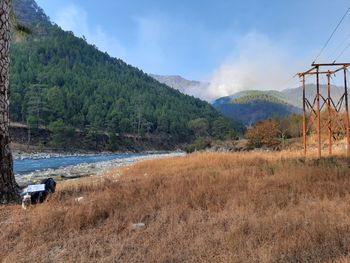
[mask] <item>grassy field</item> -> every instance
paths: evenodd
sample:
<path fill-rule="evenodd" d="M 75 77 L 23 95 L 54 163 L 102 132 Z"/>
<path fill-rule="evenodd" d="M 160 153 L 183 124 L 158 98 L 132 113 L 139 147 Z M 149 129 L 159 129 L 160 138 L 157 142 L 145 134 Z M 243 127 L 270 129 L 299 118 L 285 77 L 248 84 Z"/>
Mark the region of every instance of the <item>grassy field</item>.
<path fill-rule="evenodd" d="M 129 168 L 111 171 L 105 176 L 61 183 L 57 192 L 48 202 L 25 211 L 18 206 L 0 207 L 0 236 L 1 240 L 0 259 L 4 262 L 228 262 L 346 262 L 350 261 L 350 174 L 349 163 L 345 157 L 340 156 L 318 160 L 312 158 L 304 159 L 299 153 L 281 152 L 277 153 L 252 153 L 236 154 L 217 153 L 195 154 L 179 158 L 143 162 Z M 145 223 L 145 228 L 133 229 L 132 223 Z M 78 197 L 84 197 L 80 203 L 74 200 Z"/>

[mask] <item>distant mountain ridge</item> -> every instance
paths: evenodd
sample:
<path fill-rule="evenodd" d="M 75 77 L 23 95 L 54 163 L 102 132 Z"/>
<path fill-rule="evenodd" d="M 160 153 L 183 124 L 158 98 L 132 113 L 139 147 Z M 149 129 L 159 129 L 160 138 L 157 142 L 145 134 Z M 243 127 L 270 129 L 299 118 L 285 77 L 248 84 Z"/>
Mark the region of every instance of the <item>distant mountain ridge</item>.
<path fill-rule="evenodd" d="M 247 126 L 250 126 L 262 120 L 274 117 L 281 117 L 288 116 L 294 113 L 301 113 L 301 109 L 290 104 L 288 102 L 280 92 L 276 91 L 261 91 L 254 90 L 250 91 L 245 91 L 234 94 L 230 96 L 219 98 L 213 104 L 214 107 L 228 117 L 233 119 L 237 119 Z"/>
<path fill-rule="evenodd" d="M 281 117 L 288 116 L 295 113 L 300 114 L 302 110 L 302 87 L 300 87 L 281 90 L 283 91 L 271 90 L 264 91 L 258 90 L 248 90 L 235 93 L 229 96 L 222 97 L 215 100 L 212 104 L 215 108 L 229 118 L 240 121 L 247 126 L 252 125 L 259 121 L 273 117 Z M 204 91 L 209 87 L 210 83 L 200 82 L 201 81 L 188 80 L 178 75 L 168 76 L 164 76 L 151 74 L 150 76 L 162 83 L 163 83 L 185 94 L 193 95 L 197 98 L 201 89 Z M 306 97 L 312 103 L 316 93 L 316 84 L 306 84 Z M 338 101 L 344 92 L 344 88 L 332 85 L 331 88 L 331 94 L 334 101 Z M 328 93 L 328 89 L 327 85 L 320 85 L 320 92 L 322 96 L 326 98 Z"/>
<path fill-rule="evenodd" d="M 235 93 L 231 95 L 219 98 L 213 101 L 212 104 L 215 108 L 229 118 L 240 121 L 247 126 L 252 125 L 259 121 L 273 117 L 281 117 L 288 116 L 295 113 L 300 114 L 302 110 L 302 87 L 298 87 L 296 88 L 291 88 L 280 91 L 274 90 L 260 91 L 262 90 L 248 90 Z M 202 91 L 207 90 L 210 84 L 204 82 L 189 80 L 177 75 L 171 76 L 164 76 L 151 74 L 151 77 L 185 94 L 193 95 L 197 98 L 202 88 Z M 316 94 L 316 84 L 306 84 L 306 97 L 312 104 Z M 331 94 L 334 101 L 337 102 L 344 93 L 344 88 L 332 85 L 331 88 Z M 320 92 L 323 97 L 326 98 L 328 93 L 328 85 L 320 85 Z"/>
<path fill-rule="evenodd" d="M 36 2 L 32 0 L 13 0 L 13 5 L 14 11 L 16 15 L 16 19 L 22 24 L 27 26 L 40 24 L 44 23 L 49 24 L 50 22 L 49 18 L 44 12 L 42 8 L 38 6 Z"/>
<path fill-rule="evenodd" d="M 282 90 L 281 92 L 288 102 L 293 105 L 297 107 L 302 107 L 302 87 L 297 87 L 299 88 L 293 88 Z M 344 87 L 341 87 L 333 85 L 331 87 L 331 95 L 334 101 L 338 101 L 340 98 L 344 93 Z M 307 84 L 305 87 L 306 94 L 306 98 L 310 100 L 313 100 L 316 94 L 316 84 Z M 320 92 L 323 97 L 326 98 L 328 93 L 328 86 L 326 85 L 320 85 Z"/>
<path fill-rule="evenodd" d="M 24 26 L 28 28 L 36 35 L 44 35 L 48 33 L 47 29 L 52 25 L 49 18 L 42 9 L 35 1 L 31 0 L 13 0 L 13 9 L 16 17 L 16 21 L 19 25 Z"/>
<path fill-rule="evenodd" d="M 197 97 L 201 90 L 207 89 L 210 84 L 210 83 L 193 80 L 188 80 L 178 75 L 162 75 L 150 74 L 151 77 L 164 84 L 168 86 L 178 90 L 183 93 L 189 95 L 193 95 Z"/>
<path fill-rule="evenodd" d="M 241 121 L 248 126 L 262 120 L 274 117 L 281 117 L 288 116 L 292 114 L 300 114 L 302 111 L 302 87 L 287 89 L 280 91 L 271 90 L 267 91 L 251 90 L 239 92 L 225 97 L 220 98 L 214 101 L 213 106 L 227 117 Z M 306 90 L 306 97 L 312 104 L 316 94 L 316 84 L 307 84 L 305 88 Z M 334 101 L 337 102 L 344 93 L 344 87 L 331 86 L 331 94 Z M 320 92 L 323 97 L 326 98 L 328 93 L 328 85 L 320 85 Z"/>

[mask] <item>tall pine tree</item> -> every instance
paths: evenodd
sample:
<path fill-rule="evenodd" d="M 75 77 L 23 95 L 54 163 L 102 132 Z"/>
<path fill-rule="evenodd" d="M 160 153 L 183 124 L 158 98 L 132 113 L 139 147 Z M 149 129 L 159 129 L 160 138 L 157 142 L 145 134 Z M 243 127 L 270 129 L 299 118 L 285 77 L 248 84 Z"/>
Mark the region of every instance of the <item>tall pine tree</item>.
<path fill-rule="evenodd" d="M 0 3 L 0 203 L 7 203 L 14 202 L 19 200 L 19 194 L 18 187 L 15 181 L 13 170 L 13 161 L 10 148 L 9 127 L 9 78 L 10 56 L 10 44 L 11 40 L 10 19 L 10 15 L 12 0 L 1 0 Z"/>

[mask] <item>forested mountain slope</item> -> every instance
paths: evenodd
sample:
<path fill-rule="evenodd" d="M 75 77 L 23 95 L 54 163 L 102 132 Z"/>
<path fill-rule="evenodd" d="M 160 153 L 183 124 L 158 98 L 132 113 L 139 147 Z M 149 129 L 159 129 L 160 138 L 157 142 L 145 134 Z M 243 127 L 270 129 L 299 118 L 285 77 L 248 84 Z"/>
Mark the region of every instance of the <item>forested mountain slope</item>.
<path fill-rule="evenodd" d="M 208 134 L 214 135 L 214 122 L 224 122 L 227 129 L 222 130 L 223 133 L 229 132 L 233 124 L 228 121 L 209 104 L 193 97 L 185 95 L 155 80 L 140 70 L 100 51 L 94 46 L 87 43 L 84 38 L 78 38 L 70 32 L 65 32 L 56 25 L 52 25 L 40 8 L 31 0 L 14 0 L 16 16 L 19 21 L 32 28 L 32 33 L 24 40 L 16 41 L 12 47 L 11 90 L 11 115 L 12 121 L 27 123 L 34 126 L 39 124 L 51 127 L 63 126 L 78 129 L 90 129 L 115 133 L 143 135 L 148 134 L 156 134 L 169 136 L 175 141 L 189 141 L 195 133 L 189 128 L 189 122 L 199 118 L 205 118 L 209 124 Z"/>
<path fill-rule="evenodd" d="M 230 118 L 239 120 L 248 126 L 252 125 L 259 121 L 274 117 L 283 117 L 288 116 L 294 113 L 301 113 L 301 109 L 289 103 L 287 98 L 281 92 L 275 91 L 258 91 L 252 90 L 237 93 L 230 96 L 219 98 L 213 104 L 214 107 L 220 111 L 226 116 Z"/>

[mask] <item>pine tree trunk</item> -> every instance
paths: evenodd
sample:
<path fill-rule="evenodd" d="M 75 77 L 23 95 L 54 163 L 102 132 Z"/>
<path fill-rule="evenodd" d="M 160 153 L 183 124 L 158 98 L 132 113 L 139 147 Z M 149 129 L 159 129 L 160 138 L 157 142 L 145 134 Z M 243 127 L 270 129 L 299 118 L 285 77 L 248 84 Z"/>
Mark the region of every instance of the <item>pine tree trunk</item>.
<path fill-rule="evenodd" d="M 9 133 L 9 77 L 10 55 L 10 41 L 11 37 L 10 26 L 10 20 L 11 0 L 1 0 L 0 3 L 0 203 L 10 203 L 19 201 L 19 189 L 17 184 L 16 184 L 13 172 L 13 163 L 12 156 L 9 144 L 10 144 Z"/>

